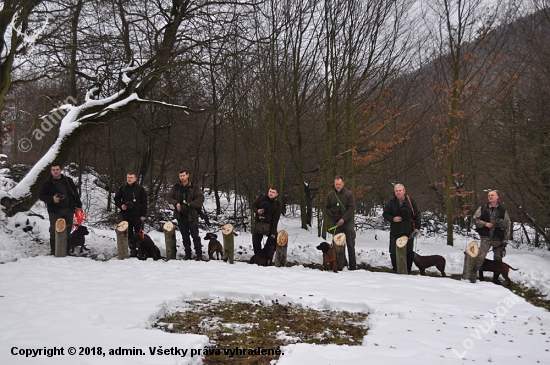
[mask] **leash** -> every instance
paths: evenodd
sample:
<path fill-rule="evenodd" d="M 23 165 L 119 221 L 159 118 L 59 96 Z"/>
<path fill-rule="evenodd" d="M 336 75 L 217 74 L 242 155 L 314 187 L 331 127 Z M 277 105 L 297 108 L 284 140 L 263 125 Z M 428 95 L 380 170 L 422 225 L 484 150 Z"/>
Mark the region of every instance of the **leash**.
<path fill-rule="evenodd" d="M 327 229 L 328 232 L 334 235 L 335 231 L 335 230 L 339 227 L 337 223 L 336 225 Z M 334 231 L 334 232 L 330 232 L 333 231 Z"/>
<path fill-rule="evenodd" d="M 144 239 L 145 237 L 145 231 L 142 229 L 145 228 L 145 225 L 140 218 L 139 223 L 136 228 L 140 228 L 139 229 L 137 233 L 141 235 L 141 239 Z"/>
<path fill-rule="evenodd" d="M 342 206 L 342 207 L 344 210 L 345 213 L 347 211 L 345 207 L 340 200 L 338 196 L 336 191 L 334 192 L 337 202 L 338 200 L 339 205 Z"/>
<path fill-rule="evenodd" d="M 487 252 L 489 252 L 493 251 L 493 253 L 495 249 L 499 249 L 497 248 L 503 247 L 502 257 L 505 257 L 506 255 L 506 245 L 505 245 L 503 243 L 499 244 L 499 245 L 495 247 L 491 247 L 491 249 Z"/>

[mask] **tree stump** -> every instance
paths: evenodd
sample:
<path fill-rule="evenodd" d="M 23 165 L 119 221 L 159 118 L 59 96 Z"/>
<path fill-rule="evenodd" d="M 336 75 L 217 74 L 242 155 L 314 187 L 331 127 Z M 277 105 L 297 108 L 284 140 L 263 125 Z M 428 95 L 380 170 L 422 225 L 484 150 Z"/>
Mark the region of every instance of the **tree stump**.
<path fill-rule="evenodd" d="M 225 262 L 229 261 L 230 265 L 234 263 L 234 237 L 233 228 L 232 224 L 226 224 L 221 229 L 223 236 L 223 243 L 224 247 L 223 256 L 223 261 Z"/>
<path fill-rule="evenodd" d="M 166 260 L 176 259 L 176 244 L 175 227 L 172 222 L 168 221 L 163 226 L 165 240 L 166 252 Z"/>
<path fill-rule="evenodd" d="M 276 267 L 282 267 L 286 266 L 287 259 L 288 235 L 286 231 L 283 230 L 278 233 L 277 240 L 275 259 L 275 263 L 274 261 Z"/>
<path fill-rule="evenodd" d="M 408 274 L 407 265 L 407 248 L 408 236 L 400 236 L 396 241 L 396 256 L 397 270 L 397 274 Z"/>
<path fill-rule="evenodd" d="M 463 271 L 462 279 L 468 280 L 474 284 L 477 280 L 477 272 L 475 269 L 476 256 L 477 257 L 479 253 L 479 246 L 477 241 L 471 241 L 467 246 L 465 250 L 464 264 Z"/>
<path fill-rule="evenodd" d="M 66 257 L 67 253 L 67 229 L 65 219 L 60 218 L 56 221 L 55 228 L 55 257 Z"/>
<path fill-rule="evenodd" d="M 128 245 L 128 221 L 123 221 L 118 224 L 116 228 L 117 242 L 118 255 L 118 259 L 121 260 L 129 258 Z"/>
<path fill-rule="evenodd" d="M 346 256 L 345 251 L 346 247 L 345 243 L 346 241 L 346 237 L 344 233 L 339 233 L 334 236 L 333 241 L 333 246 L 336 252 L 337 263 L 337 267 L 338 271 L 342 271 L 343 269 L 346 265 Z"/>

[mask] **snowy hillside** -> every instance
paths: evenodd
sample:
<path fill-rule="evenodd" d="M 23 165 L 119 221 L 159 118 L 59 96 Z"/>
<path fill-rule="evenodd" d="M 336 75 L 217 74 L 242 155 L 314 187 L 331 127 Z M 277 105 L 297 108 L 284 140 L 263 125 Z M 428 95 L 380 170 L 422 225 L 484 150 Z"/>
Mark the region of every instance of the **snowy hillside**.
<path fill-rule="evenodd" d="M 361 270 L 335 273 L 310 269 L 300 265 L 282 268 L 257 266 L 238 261 L 232 265 L 222 262 L 117 260 L 115 234 L 112 228 L 92 228 L 86 244 L 90 249 L 85 256 L 60 258 L 49 256 L 47 212 L 40 201 L 32 210 L 36 215 L 19 214 L 3 221 L 0 231 L 0 345 L 0 364 L 200 364 L 202 357 L 198 355 L 150 354 L 150 348 L 203 349 L 208 343 L 208 337 L 197 335 L 170 334 L 151 327 L 154 322 L 186 300 L 220 298 L 244 301 L 258 300 L 282 302 L 322 309 L 368 312 L 368 332 L 360 346 L 293 344 L 284 347 L 277 364 L 469 364 L 473 362 L 504 364 L 550 364 L 550 314 L 543 309 L 533 306 L 504 287 L 487 282 L 469 283 L 448 278 L 399 275 Z M 540 290 L 548 297 L 550 292 L 550 253 L 543 251 L 521 251 L 510 248 L 504 261 L 520 270 L 509 273 L 512 282 Z M 299 218 L 282 217 L 279 228 L 289 232 L 288 260 L 306 265 L 322 263 L 321 253 L 315 248 L 322 240 L 316 236 L 316 226 L 311 233 L 300 229 Z M 377 267 L 389 267 L 388 232 L 381 230 L 357 232 L 357 262 Z M 421 237 L 417 241 L 417 251 L 425 255 L 438 253 L 446 258 L 448 275 L 462 273 L 463 251 L 470 238 L 458 238 L 455 247 L 447 246 L 444 237 Z M 105 201 L 104 193 L 86 184 L 93 193 L 85 197 L 90 221 L 94 221 Z M 244 261 L 252 255 L 250 232 L 240 232 L 235 239 L 236 259 Z M 109 356 L 108 349 L 142 349 L 144 355 Z M 164 255 L 163 233 L 149 231 L 150 235 Z M 57 348 L 56 356 L 49 357 L 42 352 Z M 182 255 L 180 236 L 178 231 L 178 258 Z M 26 233 L 21 229 L 29 224 L 34 230 Z M 76 356 L 68 353 L 72 346 L 77 350 Z"/>

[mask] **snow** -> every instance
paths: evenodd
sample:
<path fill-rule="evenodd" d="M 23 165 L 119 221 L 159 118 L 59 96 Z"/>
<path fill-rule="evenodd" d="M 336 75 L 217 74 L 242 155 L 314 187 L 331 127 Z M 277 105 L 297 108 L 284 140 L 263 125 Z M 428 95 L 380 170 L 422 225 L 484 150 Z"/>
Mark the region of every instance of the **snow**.
<path fill-rule="evenodd" d="M 161 261 L 117 260 L 114 229 L 89 226 L 91 233 L 87 238 L 88 254 L 63 258 L 49 256 L 47 212 L 41 201 L 31 209 L 36 215 L 21 214 L 4 219 L 0 231 L 0 309 L 0 364 L 201 364 L 203 356 L 195 354 L 208 345 L 208 338 L 200 335 L 166 333 L 151 326 L 167 313 L 183 306 L 185 301 L 199 299 L 253 301 L 290 303 L 316 309 L 359 311 L 368 313 L 368 332 L 360 346 L 294 344 L 283 347 L 277 364 L 468 364 L 472 363 L 521 364 L 550 364 L 550 315 L 546 310 L 532 305 L 506 288 L 487 282 L 472 283 L 439 277 L 399 275 L 361 270 L 335 273 L 310 269 L 300 265 L 289 267 L 260 267 L 237 261 L 233 265 L 219 261 L 200 262 L 179 260 Z M 519 270 L 509 272 L 513 282 L 540 290 L 548 298 L 550 291 L 549 252 L 509 249 L 504 261 Z M 279 228 L 289 233 L 288 260 L 305 264 L 322 263 L 321 253 L 314 248 L 323 240 L 316 236 L 316 226 L 310 231 L 301 230 L 299 217 L 282 217 Z M 357 232 L 356 246 L 358 262 L 381 267 L 390 265 L 387 249 L 389 237 L 385 230 L 366 230 Z M 447 246 L 445 238 L 420 236 L 417 240 L 417 251 L 424 255 L 439 254 L 445 257 L 447 275 L 462 273 L 463 249 L 472 238 L 458 236 L 455 247 Z M 94 176 L 86 176 L 84 201 L 90 204 L 87 214 L 93 222 L 99 214 L 104 193 L 92 187 Z M 250 232 L 238 232 L 235 242 L 237 260 L 245 260 L 252 255 Z M 97 355 L 98 346 L 103 353 L 119 349 L 142 350 L 144 355 Z M 164 255 L 163 233 L 150 231 L 150 235 Z M 51 358 L 41 354 L 32 359 L 25 356 L 26 350 L 31 355 L 57 348 L 59 353 Z M 86 351 L 96 351 L 96 355 L 78 355 L 81 347 Z M 28 221 L 33 232 L 22 232 Z M 68 355 L 70 346 L 78 350 L 76 355 Z M 291 337 L 281 331 L 277 335 L 281 338 Z M 160 348 L 168 354 L 159 355 Z M 183 255 L 180 247 L 177 258 Z"/>

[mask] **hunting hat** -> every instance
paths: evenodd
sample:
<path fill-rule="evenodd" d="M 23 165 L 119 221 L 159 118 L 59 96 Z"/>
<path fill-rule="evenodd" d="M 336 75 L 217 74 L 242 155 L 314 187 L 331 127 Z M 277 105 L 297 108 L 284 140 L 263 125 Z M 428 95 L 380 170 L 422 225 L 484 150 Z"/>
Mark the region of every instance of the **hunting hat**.
<path fill-rule="evenodd" d="M 398 210 L 397 215 L 406 220 L 411 218 L 411 212 L 408 207 L 407 207 L 403 205 Z"/>

